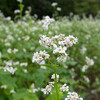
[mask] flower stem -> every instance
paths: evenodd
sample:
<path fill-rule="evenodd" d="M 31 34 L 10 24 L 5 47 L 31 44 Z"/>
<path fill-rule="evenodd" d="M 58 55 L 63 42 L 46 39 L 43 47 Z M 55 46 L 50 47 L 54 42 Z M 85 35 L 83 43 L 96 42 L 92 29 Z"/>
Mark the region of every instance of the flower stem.
<path fill-rule="evenodd" d="M 57 77 L 56 68 L 55 71 L 55 84 L 56 92 L 57 100 L 59 100 L 59 93 L 57 83 Z"/>

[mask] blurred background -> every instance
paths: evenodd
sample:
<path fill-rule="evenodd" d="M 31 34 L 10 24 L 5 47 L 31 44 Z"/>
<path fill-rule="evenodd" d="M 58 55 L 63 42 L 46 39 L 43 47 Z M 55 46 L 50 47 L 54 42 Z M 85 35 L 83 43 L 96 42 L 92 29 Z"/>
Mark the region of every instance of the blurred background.
<path fill-rule="evenodd" d="M 72 13 L 77 14 L 81 16 L 84 14 L 86 14 L 87 18 L 89 15 L 90 14 L 94 15 L 92 16 L 96 16 L 96 15 L 100 9 L 100 0 L 23 0 L 24 8 L 25 11 L 29 6 L 32 7 L 32 11 L 31 13 L 32 15 L 37 14 L 38 16 L 38 18 L 43 18 L 41 17 L 47 15 L 52 16 L 53 12 L 51 4 L 53 3 L 51 2 L 57 2 L 59 7 L 62 9 L 60 13 L 59 11 L 59 15 L 62 16 L 64 16 L 69 15 L 72 11 Z M 12 16 L 13 19 L 14 16 L 14 10 L 17 9 L 18 9 L 18 2 L 15 0 L 0 0 L 0 9 L 4 14 L 6 16 Z"/>

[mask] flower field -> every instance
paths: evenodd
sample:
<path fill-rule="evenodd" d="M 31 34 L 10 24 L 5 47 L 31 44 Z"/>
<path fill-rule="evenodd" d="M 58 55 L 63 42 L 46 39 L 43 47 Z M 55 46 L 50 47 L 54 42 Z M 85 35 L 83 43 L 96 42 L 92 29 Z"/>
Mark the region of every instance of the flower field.
<path fill-rule="evenodd" d="M 6 17 L 0 12 L 0 100 L 100 100 L 100 19 L 91 17 L 87 18 L 84 16 L 82 19 L 78 16 L 63 17 L 56 20 L 47 16 L 40 20 L 35 16 L 30 16 L 28 13 L 19 20 L 11 20 L 10 17 Z"/>

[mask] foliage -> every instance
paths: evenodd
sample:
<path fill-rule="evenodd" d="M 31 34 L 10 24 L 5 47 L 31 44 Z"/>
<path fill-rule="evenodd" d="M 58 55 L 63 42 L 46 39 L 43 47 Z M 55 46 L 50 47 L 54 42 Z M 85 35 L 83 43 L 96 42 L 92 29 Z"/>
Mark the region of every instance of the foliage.
<path fill-rule="evenodd" d="M 68 49 L 68 54 L 70 55 L 70 59 L 64 63 L 59 64 L 60 67 L 57 70 L 57 74 L 61 75 L 60 76 L 60 84 L 65 83 L 66 83 L 70 86 L 70 90 L 78 92 L 85 100 L 90 100 L 91 94 L 95 97 L 95 100 L 97 100 L 96 95 L 99 90 L 100 92 L 100 58 L 100 20 L 96 18 L 94 20 L 90 15 L 90 18 L 86 18 L 84 15 L 84 18 L 80 20 L 80 16 L 74 16 L 69 19 L 68 17 L 61 18 L 53 23 L 53 24 L 49 25 L 49 29 L 46 31 L 43 30 L 42 25 L 38 24 L 40 20 L 33 19 L 35 18 L 28 19 L 24 15 L 24 20 L 13 21 L 8 19 L 3 16 L 4 17 L 0 17 L 0 53 L 1 51 L 0 58 L 0 100 L 40 100 L 44 99 L 49 100 L 56 97 L 54 96 L 56 95 L 44 96 L 40 91 L 35 93 L 31 93 L 27 90 L 31 87 L 32 83 L 34 83 L 36 88 L 41 88 L 45 87 L 50 80 L 50 76 L 52 75 L 53 71 L 54 70 L 50 69 L 49 68 L 48 73 L 45 69 L 41 69 L 39 65 L 35 63 L 36 64 L 32 63 L 32 57 L 34 52 L 41 50 L 43 50 L 43 47 L 40 47 L 38 42 L 41 35 L 53 36 L 57 34 L 63 33 L 66 35 L 72 35 L 78 38 L 78 44 L 76 45 L 72 48 Z M 83 67 L 86 63 L 85 58 L 86 56 L 94 60 L 94 65 L 90 66 L 85 72 L 81 72 Z M 17 68 L 17 69 L 14 74 L 4 70 L 5 66 L 14 67 L 12 68 Z M 83 54 L 82 51 L 83 45 L 86 49 L 86 50 Z M 61 96 L 65 97 L 66 95 L 62 93 L 61 92 Z M 1 87 L 4 85 L 8 86 L 6 87 L 8 88 Z M 12 90 L 16 91 L 12 93 L 11 90 Z M 10 53 L 10 49 L 11 47 L 11 51 Z M 50 66 L 48 67 L 52 67 L 54 66 Z M 88 77 L 89 81 L 87 79 Z M 52 51 L 47 51 L 50 52 Z M 83 77 L 86 76 L 85 78 Z"/>
<path fill-rule="evenodd" d="M 60 13 L 60 17 L 61 16 L 69 15 L 69 13 L 73 12 L 71 13 L 82 15 L 84 12 L 86 15 L 93 14 L 91 15 L 96 15 L 97 13 L 100 9 L 100 1 L 98 0 L 23 0 L 23 2 L 25 6 L 24 10 L 28 9 L 26 8 L 30 6 L 32 7 L 32 15 L 35 14 L 36 14 L 40 17 L 38 18 L 43 18 L 41 17 L 47 15 L 52 16 L 53 12 L 51 5 L 52 2 L 58 2 L 60 8 L 61 6 L 62 10 Z M 15 0 L 0 0 L 0 10 L 7 16 L 13 16 L 14 18 L 14 10 L 17 9 L 18 9 L 18 2 Z"/>

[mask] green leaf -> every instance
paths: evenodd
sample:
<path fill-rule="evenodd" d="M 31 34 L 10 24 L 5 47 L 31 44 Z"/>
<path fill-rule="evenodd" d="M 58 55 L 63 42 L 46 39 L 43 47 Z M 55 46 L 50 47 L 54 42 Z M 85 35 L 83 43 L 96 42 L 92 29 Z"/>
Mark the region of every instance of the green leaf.
<path fill-rule="evenodd" d="M 57 100 L 56 91 L 52 91 L 52 95 L 51 93 L 45 100 Z M 63 93 L 61 92 L 59 92 L 59 100 L 61 100 L 63 96 Z"/>
<path fill-rule="evenodd" d="M 27 90 L 23 88 L 24 89 L 21 89 L 17 92 L 13 94 L 13 100 L 39 100 L 37 96 L 36 95 L 36 94 L 31 93 L 27 92 Z"/>

